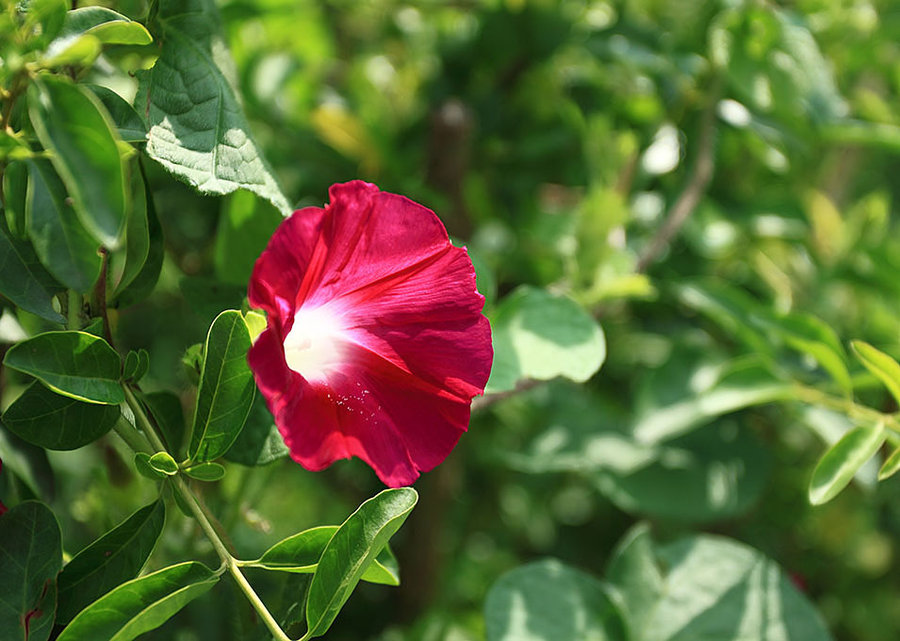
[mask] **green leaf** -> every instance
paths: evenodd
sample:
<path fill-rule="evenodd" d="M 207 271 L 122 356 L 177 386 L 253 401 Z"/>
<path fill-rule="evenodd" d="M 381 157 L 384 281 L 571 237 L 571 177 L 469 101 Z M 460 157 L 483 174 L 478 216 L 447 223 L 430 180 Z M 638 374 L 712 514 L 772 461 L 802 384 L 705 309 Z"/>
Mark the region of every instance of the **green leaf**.
<path fill-rule="evenodd" d="M 233 80 L 233 63 L 224 46 L 219 14 L 212 0 L 162 0 L 158 5 L 159 32 L 155 34 L 161 44 L 160 56 L 152 69 L 139 74 L 139 91 L 135 103 L 144 107 L 149 126 L 147 153 L 171 172 L 203 193 L 224 195 L 239 189 L 246 189 L 268 200 L 284 215 L 290 214 L 290 207 L 252 137 Z"/>
<path fill-rule="evenodd" d="M 255 561 L 252 566 L 269 570 L 296 573 L 315 573 L 321 557 L 327 545 L 340 526 L 320 526 L 306 530 L 281 541 L 268 549 L 259 560 Z M 389 546 L 385 545 L 362 575 L 361 580 L 369 582 L 395 586 L 399 584 L 399 574 L 397 564 Z"/>
<path fill-rule="evenodd" d="M 162 391 L 144 394 L 140 396 L 147 407 L 160 430 L 163 441 L 169 451 L 178 456 L 182 453 L 185 430 L 185 423 L 183 409 L 179 397 L 171 392 Z"/>
<path fill-rule="evenodd" d="M 602 365 L 606 352 L 604 335 L 600 327 L 586 311 L 570 299 L 524 285 L 508 296 L 498 306 L 492 320 L 494 363 L 486 392 L 493 393 L 511 390 L 521 379 L 547 380 L 560 376 L 579 382 L 587 381 Z"/>
<path fill-rule="evenodd" d="M 203 461 L 214 460 L 227 452 L 243 427 L 251 408 L 256 389 L 252 374 L 246 360 L 246 354 L 251 344 L 247 326 L 239 311 L 228 310 L 221 313 L 212 323 L 206 341 L 188 457 L 193 461 Z"/>
<path fill-rule="evenodd" d="M 124 230 L 130 198 L 127 187 L 127 169 L 118 148 L 120 141 L 101 103 L 94 94 L 61 77 L 44 75 L 36 79 L 28 88 L 28 111 L 37 136 L 46 149 L 52 152 L 51 160 L 73 201 L 75 211 L 84 226 L 99 242 L 111 250 L 119 246 Z"/>
<path fill-rule="evenodd" d="M 3 466 L 17 476 L 34 497 L 51 500 L 55 493 L 55 482 L 53 469 L 50 465 L 45 449 L 29 443 L 12 433 L 4 424 L 0 421 L 0 458 L 3 462 Z"/>
<path fill-rule="evenodd" d="M 57 280 L 68 288 L 84 293 L 89 292 L 100 274 L 101 260 L 96 242 L 80 223 L 68 199 L 65 187 L 48 161 L 41 159 L 36 159 L 28 162 L 29 178 L 26 205 L 26 217 L 29 235 L 35 251 L 42 263 Z"/>
<path fill-rule="evenodd" d="M 208 482 L 217 481 L 223 478 L 226 472 L 225 467 L 220 464 L 213 462 L 206 462 L 190 466 L 184 469 L 184 473 L 188 476 L 194 479 Z"/>
<path fill-rule="evenodd" d="M 884 384 L 896 401 L 900 404 L 900 365 L 893 358 L 870 345 L 862 341 L 856 340 L 851 343 L 852 348 L 863 365 Z"/>
<path fill-rule="evenodd" d="M 146 374 L 149 368 L 149 353 L 142 348 L 137 351 L 131 350 L 127 353 L 122 368 L 122 380 L 126 381 L 137 382 Z"/>
<path fill-rule="evenodd" d="M 7 225 L 12 235 L 20 239 L 27 239 L 26 218 L 26 203 L 28 183 L 28 164 L 24 162 L 11 162 L 6 167 L 3 174 L 3 181 L 2 186 L 5 199 L 5 212 Z"/>
<path fill-rule="evenodd" d="M 859 426 L 849 431 L 823 455 L 813 472 L 809 488 L 809 500 L 814 505 L 820 505 L 829 501 L 847 486 L 859 468 L 869 460 L 880 448 L 886 437 L 884 425 L 880 423 L 873 427 Z"/>
<path fill-rule="evenodd" d="M 486 641 L 582 641 L 588 639 L 599 641 L 624 641 L 629 638 L 619 609 L 611 598 L 604 583 L 588 574 L 553 559 L 548 559 L 527 564 L 507 572 L 490 588 L 485 603 Z"/>
<path fill-rule="evenodd" d="M 820 617 L 808 600 L 801 594 L 775 562 L 752 548 L 724 538 L 704 535 L 688 537 L 650 551 L 650 540 L 639 531 L 625 536 L 633 543 L 622 546 L 610 565 L 609 579 L 618 590 L 621 602 L 632 624 L 631 638 L 658 641 L 695 641 L 699 639 L 722 641 L 768 641 L 775 638 L 790 641 L 827 641 L 831 638 Z"/>
<path fill-rule="evenodd" d="M 255 310 L 250 310 L 244 315 L 245 323 L 246 321 L 252 342 L 255 342 L 258 337 L 267 328 L 267 320 L 265 315 Z"/>
<path fill-rule="evenodd" d="M 218 576 L 203 564 L 196 562 L 187 562 L 172 566 L 122 584 L 81 611 L 61 633 L 56 641 L 129 641 L 160 626 L 188 603 L 206 592 L 218 582 Z"/>
<path fill-rule="evenodd" d="M 161 451 L 155 453 L 149 457 L 148 462 L 151 468 L 164 475 L 171 476 L 178 473 L 178 464 L 172 456 L 167 452 Z"/>
<path fill-rule="evenodd" d="M 9 430 L 27 442 L 52 450 L 72 450 L 97 440 L 111 429 L 120 416 L 119 406 L 80 402 L 67 396 L 62 396 L 48 389 L 36 380 L 3 413 L 3 421 Z"/>
<path fill-rule="evenodd" d="M 3 632 L 3 641 L 47 641 L 54 620 L 56 588 L 55 580 L 62 562 L 61 533 L 55 517 L 45 504 L 34 501 L 26 501 L 14 507 L 0 517 L 0 616 L 0 628 Z"/>
<path fill-rule="evenodd" d="M 122 141 L 129 143 L 142 143 L 146 141 L 147 127 L 133 106 L 115 92 L 104 86 L 89 84 L 83 85 L 96 95 L 112 119 Z M 137 200 L 138 196 L 134 195 L 132 200 Z"/>
<path fill-rule="evenodd" d="M 232 445 L 224 456 L 227 460 L 247 466 L 258 466 L 265 465 L 288 455 L 289 451 L 261 394 L 256 394 L 251 409 L 244 427 Z"/>
<path fill-rule="evenodd" d="M 51 303 L 53 286 L 53 280 L 40 263 L 31 245 L 24 241 L 12 238 L 7 229 L 4 221 L 0 221 L 0 293 L 22 309 L 54 323 L 65 323 L 65 318 L 53 308 Z"/>
<path fill-rule="evenodd" d="M 63 569 L 58 578 L 58 600 L 57 623 L 66 624 L 82 609 L 118 585 L 137 576 L 152 552 L 161 533 L 165 519 L 165 509 L 162 501 L 157 501 L 140 509 L 124 521 L 75 555 Z"/>
<path fill-rule="evenodd" d="M 362 504 L 340 527 L 325 547 L 310 585 L 307 597 L 306 618 L 308 629 L 303 638 L 307 639 L 320 636 L 326 632 L 362 576 L 388 541 L 400 527 L 414 507 L 418 499 L 417 493 L 411 487 L 385 490 Z"/>
<path fill-rule="evenodd" d="M 124 402 L 124 393 L 118 381 L 120 372 L 120 360 L 118 354 L 103 339 L 84 332 L 70 331 L 56 331 L 43 333 L 21 342 L 9 349 L 3 362 L 7 366 L 35 377 L 59 394 L 92 403 L 117 404 Z"/>
<path fill-rule="evenodd" d="M 118 307 L 131 305 L 147 297 L 154 289 L 161 273 L 165 251 L 165 244 L 161 226 L 154 205 L 150 190 L 146 189 L 146 178 L 141 171 L 142 181 L 134 181 L 136 198 L 134 206 L 137 212 L 129 215 L 129 223 L 126 254 L 132 246 L 131 257 L 127 256 L 125 271 L 113 297 L 114 305 Z M 145 214 L 149 241 L 146 258 L 142 260 L 143 253 L 140 248 L 143 222 L 140 214 Z M 132 269 L 138 265 L 139 269 L 131 277 Z M 123 282 L 126 275 L 131 279 L 128 283 Z M 131 233 L 136 234 L 132 239 Z"/>
<path fill-rule="evenodd" d="M 214 260 L 216 275 L 225 282 L 244 285 L 248 282 L 255 262 L 266 246 L 274 231 L 283 220 L 281 212 L 265 200 L 246 190 L 237 190 L 224 203 L 217 232 Z"/>
<path fill-rule="evenodd" d="M 79 36 L 71 36 L 63 38 L 58 38 L 51 42 L 45 54 L 41 59 L 41 66 L 46 69 L 57 69 L 61 67 L 79 67 L 86 68 L 91 67 L 102 51 L 102 44 L 98 38 L 86 34 Z"/>
<path fill-rule="evenodd" d="M 136 452 L 133 459 L 136 471 L 141 475 L 151 480 L 156 481 L 162 480 L 168 477 L 168 475 L 153 468 L 150 464 L 150 455 L 145 452 Z M 189 510 L 186 515 L 191 516 Z"/>
<path fill-rule="evenodd" d="M 29 24 L 37 23 L 41 26 L 39 41 L 45 43 L 53 39 L 62 29 L 69 4 L 66 0 L 30 0 L 25 6 Z"/>
<path fill-rule="evenodd" d="M 878 472 L 878 480 L 884 480 L 894 475 L 900 468 L 900 448 L 897 448 L 886 460 Z"/>
<path fill-rule="evenodd" d="M 103 7 L 84 7 L 68 11 L 59 38 L 77 37 L 82 34 L 90 34 L 104 44 L 146 45 L 152 42 L 152 38 L 147 30 L 139 23 L 133 21 L 125 16 L 114 11 Z"/>
<path fill-rule="evenodd" d="M 128 217 L 125 249 L 125 260 L 122 274 L 115 290 L 120 291 L 126 289 L 139 276 L 149 257 L 151 238 L 150 240 L 149 219 L 147 205 L 147 194 L 143 176 L 140 171 L 133 174 L 131 185 L 134 201 Z"/>

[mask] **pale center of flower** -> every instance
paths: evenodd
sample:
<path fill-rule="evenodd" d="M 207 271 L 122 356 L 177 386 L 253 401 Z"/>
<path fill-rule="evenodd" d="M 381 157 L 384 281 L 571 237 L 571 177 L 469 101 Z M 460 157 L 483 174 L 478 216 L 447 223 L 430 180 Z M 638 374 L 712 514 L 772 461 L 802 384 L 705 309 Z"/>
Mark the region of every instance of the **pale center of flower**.
<path fill-rule="evenodd" d="M 340 366 L 343 360 L 347 342 L 343 339 L 343 329 L 338 317 L 324 306 L 310 309 L 302 308 L 296 312 L 292 327 L 286 337 L 283 344 L 286 363 L 288 367 L 310 381 L 324 380 L 328 372 Z"/>

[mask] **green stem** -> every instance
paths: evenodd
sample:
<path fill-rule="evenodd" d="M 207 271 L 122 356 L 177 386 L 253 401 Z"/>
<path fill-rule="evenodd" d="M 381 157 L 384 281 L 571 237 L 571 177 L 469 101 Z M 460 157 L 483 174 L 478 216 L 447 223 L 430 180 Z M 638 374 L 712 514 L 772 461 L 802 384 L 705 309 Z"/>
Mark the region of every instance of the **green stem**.
<path fill-rule="evenodd" d="M 888 430 L 888 440 L 895 446 L 900 445 L 900 423 L 896 414 L 887 414 L 863 405 L 856 404 L 851 398 L 832 395 L 819 389 L 801 384 L 796 384 L 795 389 L 796 399 L 805 403 L 830 409 L 844 414 L 852 419 L 862 422 L 874 424 L 883 423 Z"/>
<path fill-rule="evenodd" d="M 140 433 L 134 430 L 132 426 L 124 418 L 120 417 L 113 427 L 117 434 L 122 438 L 132 451 L 136 452 L 144 452 L 150 454 L 155 452 L 150 446 L 145 439 L 142 438 Z"/>
<path fill-rule="evenodd" d="M 281 641 L 291 641 L 238 567 L 238 561 L 230 554 L 199 501 L 190 488 L 178 474 L 171 478 L 174 491 L 179 494 L 210 541 L 223 564 L 276 640 Z M 146 436 L 153 448 L 159 451 L 165 451 L 165 447 L 132 390 L 127 385 L 123 387 L 127 403 L 134 414 L 136 423 Z"/>

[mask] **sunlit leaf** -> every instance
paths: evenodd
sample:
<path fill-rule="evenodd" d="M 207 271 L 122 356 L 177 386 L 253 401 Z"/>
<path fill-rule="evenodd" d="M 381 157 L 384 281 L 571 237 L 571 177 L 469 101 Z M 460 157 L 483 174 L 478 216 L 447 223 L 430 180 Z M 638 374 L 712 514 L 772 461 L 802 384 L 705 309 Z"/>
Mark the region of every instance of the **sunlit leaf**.
<path fill-rule="evenodd" d="M 859 468 L 875 454 L 884 442 L 886 435 L 884 425 L 880 424 L 873 427 L 859 426 L 849 431 L 823 455 L 813 472 L 809 488 L 809 500 L 814 506 L 828 502 L 847 486 Z"/>
<path fill-rule="evenodd" d="M 852 341 L 852 348 L 864 366 L 884 384 L 896 401 L 900 404 L 900 364 L 887 354 L 862 341 Z"/>

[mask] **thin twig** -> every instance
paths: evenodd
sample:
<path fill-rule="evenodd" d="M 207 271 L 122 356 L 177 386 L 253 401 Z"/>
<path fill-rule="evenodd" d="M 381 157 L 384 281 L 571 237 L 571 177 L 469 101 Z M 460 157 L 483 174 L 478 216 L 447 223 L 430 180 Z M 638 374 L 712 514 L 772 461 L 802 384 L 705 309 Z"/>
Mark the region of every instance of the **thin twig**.
<path fill-rule="evenodd" d="M 716 109 L 720 93 L 720 81 L 717 77 L 708 96 L 709 103 L 702 114 L 701 120 L 697 154 L 690 178 L 668 213 L 664 222 L 640 255 L 635 268 L 635 273 L 642 273 L 661 256 L 668 245 L 678 233 L 695 209 L 705 194 L 713 175 L 715 163 L 715 139 Z"/>

